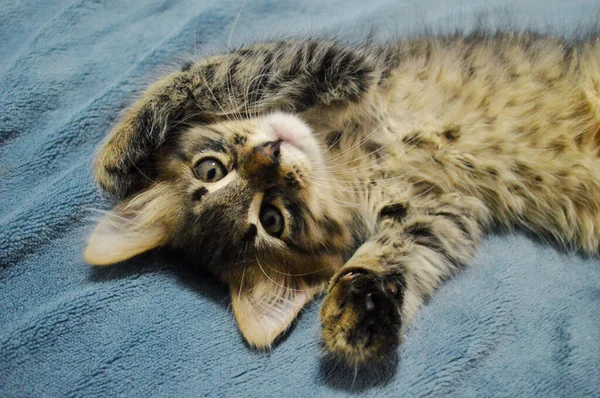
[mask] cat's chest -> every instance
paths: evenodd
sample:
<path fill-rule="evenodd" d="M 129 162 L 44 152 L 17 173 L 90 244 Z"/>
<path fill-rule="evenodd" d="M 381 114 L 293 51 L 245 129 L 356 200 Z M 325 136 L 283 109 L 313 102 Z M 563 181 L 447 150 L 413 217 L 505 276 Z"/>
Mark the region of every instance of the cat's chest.
<path fill-rule="evenodd" d="M 354 181 L 361 185 L 368 184 L 374 180 L 386 179 L 392 182 L 411 178 L 411 173 L 420 168 L 427 168 L 427 164 L 435 163 L 435 159 L 447 151 L 456 149 L 453 142 L 458 131 L 452 126 L 440 126 L 431 121 L 423 121 L 413 118 L 404 118 L 387 115 L 374 123 L 366 125 L 353 124 L 353 128 L 348 130 L 342 130 L 338 128 L 332 128 L 324 134 L 319 135 L 323 137 L 322 144 L 325 149 L 324 158 L 327 165 L 338 177 L 345 181 Z"/>
<path fill-rule="evenodd" d="M 408 202 L 414 196 L 424 192 L 430 192 L 433 183 L 444 187 L 448 159 L 458 156 L 461 150 L 457 144 L 457 135 L 462 133 L 459 126 L 444 123 L 436 114 L 435 108 L 425 107 L 418 112 L 411 113 L 400 107 L 388 107 L 383 113 L 365 109 L 347 113 L 349 118 L 338 124 L 333 124 L 317 133 L 325 150 L 323 156 L 328 169 L 340 184 L 344 202 L 361 205 L 366 220 L 374 220 L 380 208 L 389 203 L 404 201 Z"/>

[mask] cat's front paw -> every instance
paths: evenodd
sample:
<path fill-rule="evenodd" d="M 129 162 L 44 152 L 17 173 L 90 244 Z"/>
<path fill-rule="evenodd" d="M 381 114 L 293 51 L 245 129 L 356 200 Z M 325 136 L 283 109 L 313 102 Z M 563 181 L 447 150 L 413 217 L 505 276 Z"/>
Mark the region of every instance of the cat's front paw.
<path fill-rule="evenodd" d="M 122 122 L 114 129 L 109 140 L 101 147 L 96 159 L 94 174 L 95 179 L 104 190 L 114 196 L 121 199 L 143 188 L 151 183 L 153 176 L 151 170 L 142 166 L 148 164 L 149 153 L 149 149 L 144 146 L 142 140 L 132 140 L 133 133 L 130 132 L 134 128 Z"/>
<path fill-rule="evenodd" d="M 328 293 L 321 310 L 322 335 L 326 350 L 333 355 L 344 359 L 351 364 L 359 364 L 384 359 L 394 353 L 400 341 L 401 317 L 401 311 L 404 293 L 404 277 L 398 272 L 381 274 L 362 268 L 353 268 L 345 267 L 332 280 Z"/>

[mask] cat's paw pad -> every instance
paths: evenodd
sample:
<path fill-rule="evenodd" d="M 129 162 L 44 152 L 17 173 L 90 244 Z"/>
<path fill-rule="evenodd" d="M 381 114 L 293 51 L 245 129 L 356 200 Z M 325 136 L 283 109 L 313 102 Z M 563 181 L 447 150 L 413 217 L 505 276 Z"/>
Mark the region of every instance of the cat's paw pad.
<path fill-rule="evenodd" d="M 404 279 L 400 273 L 382 275 L 360 268 L 344 270 L 333 279 L 321 311 L 322 329 L 322 334 L 325 346 L 328 352 L 345 359 L 352 364 L 356 364 L 384 358 L 394 353 L 400 339 L 401 317 L 401 311 L 403 298 Z"/>

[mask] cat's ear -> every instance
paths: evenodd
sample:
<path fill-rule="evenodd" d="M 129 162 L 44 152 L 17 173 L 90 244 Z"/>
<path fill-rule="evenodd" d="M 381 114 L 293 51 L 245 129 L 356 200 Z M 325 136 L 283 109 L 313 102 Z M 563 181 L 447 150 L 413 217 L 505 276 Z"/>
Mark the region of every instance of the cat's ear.
<path fill-rule="evenodd" d="M 128 200 L 122 202 L 113 209 L 105 214 L 91 235 L 84 256 L 87 263 L 94 265 L 107 265 L 123 261 L 164 244 L 168 241 L 173 223 L 172 214 L 177 213 L 168 210 L 175 205 L 174 199 L 167 188 L 158 184 Z"/>
<path fill-rule="evenodd" d="M 287 330 L 301 309 L 316 295 L 324 291 L 324 284 L 315 286 L 308 286 L 302 283 L 296 283 L 293 287 L 287 284 L 285 280 L 279 281 L 262 276 L 253 281 L 245 281 L 241 287 L 239 283 L 230 283 L 232 306 L 235 317 L 242 334 L 247 342 L 254 347 L 261 349 L 270 347 L 276 338 Z"/>

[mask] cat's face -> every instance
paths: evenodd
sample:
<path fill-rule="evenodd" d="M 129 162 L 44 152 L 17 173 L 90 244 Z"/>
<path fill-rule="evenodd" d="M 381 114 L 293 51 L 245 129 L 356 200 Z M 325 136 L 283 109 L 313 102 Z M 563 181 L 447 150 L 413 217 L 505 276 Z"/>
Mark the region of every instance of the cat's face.
<path fill-rule="evenodd" d="M 243 334 L 250 343 L 259 347 L 267 346 L 288 326 L 302 306 L 318 292 L 332 272 L 342 264 L 352 244 L 350 233 L 344 225 L 348 215 L 333 203 L 321 148 L 309 127 L 294 115 L 275 114 L 246 120 L 231 120 L 204 126 L 195 126 L 183 131 L 176 141 L 164 149 L 157 163 L 159 177 L 153 186 L 120 204 L 99 224 L 90 241 L 85 257 L 91 264 L 108 264 L 120 261 L 158 246 L 169 246 L 185 251 L 189 261 L 207 268 L 231 286 L 233 308 Z"/>

